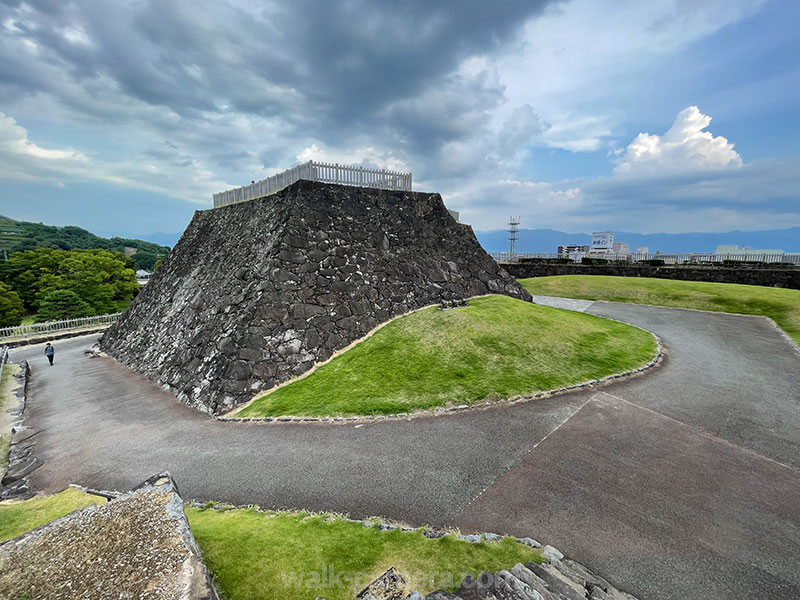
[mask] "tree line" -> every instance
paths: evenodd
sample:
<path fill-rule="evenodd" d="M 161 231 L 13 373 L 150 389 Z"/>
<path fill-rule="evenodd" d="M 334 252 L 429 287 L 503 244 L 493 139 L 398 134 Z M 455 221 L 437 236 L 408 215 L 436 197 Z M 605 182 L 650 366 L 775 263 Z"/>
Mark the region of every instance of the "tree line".
<path fill-rule="evenodd" d="M 77 249 L 69 250 L 40 248 L 35 250 L 18 251 L 8 256 L 7 260 L 0 260 L 0 327 L 18 325 L 26 315 L 33 315 L 37 322 L 83 317 L 118 312 L 127 306 L 139 289 L 135 273 L 136 264 L 133 259 L 119 252 L 100 249 Z"/>
<path fill-rule="evenodd" d="M 132 256 L 135 269 L 153 271 L 156 262 L 169 254 L 169 247 L 141 240 L 117 237 L 105 238 L 97 236 L 86 230 L 76 226 L 59 227 L 24 221 L 17 221 L 4 217 L 0 217 L 0 259 L 17 252 L 45 248 L 68 250 L 75 249 L 101 249 L 120 252 Z"/>

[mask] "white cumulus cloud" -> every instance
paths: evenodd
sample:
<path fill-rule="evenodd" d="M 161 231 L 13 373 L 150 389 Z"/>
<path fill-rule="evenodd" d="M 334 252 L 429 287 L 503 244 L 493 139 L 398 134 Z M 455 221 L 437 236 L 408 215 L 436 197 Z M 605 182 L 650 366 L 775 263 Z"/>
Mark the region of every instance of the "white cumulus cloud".
<path fill-rule="evenodd" d="M 662 136 L 642 132 L 628 145 L 614 169 L 614 174 L 622 176 L 647 176 L 684 171 L 724 169 L 741 167 L 743 163 L 741 156 L 734 150 L 734 145 L 723 136 L 716 136 L 705 130 L 710 124 L 711 117 L 702 113 L 697 106 L 690 106 L 680 112 L 669 130 Z"/>
<path fill-rule="evenodd" d="M 540 136 L 552 126 L 548 123 L 543 122 L 529 104 L 523 104 L 514 110 L 510 117 L 503 125 L 498 136 L 498 144 L 501 154 L 510 155 L 529 144 L 533 138 Z"/>

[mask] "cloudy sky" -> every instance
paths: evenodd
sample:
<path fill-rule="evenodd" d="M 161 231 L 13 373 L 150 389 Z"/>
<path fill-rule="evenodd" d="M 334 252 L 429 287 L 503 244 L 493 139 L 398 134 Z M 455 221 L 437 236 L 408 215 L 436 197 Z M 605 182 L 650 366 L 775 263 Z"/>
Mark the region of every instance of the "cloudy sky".
<path fill-rule="evenodd" d="M 256 180 L 310 159 L 412 170 L 417 191 L 437 191 L 478 230 L 501 228 L 511 214 L 522 216 L 523 228 L 549 227 L 575 232 L 603 228 L 643 232 L 726 231 L 800 226 L 800 35 L 800 4 L 795 0 L 497 0 L 316 1 L 196 0 L 0 0 L 0 215 L 55 224 L 78 224 L 100 233 L 181 232 L 195 210 L 210 207 L 212 193 Z"/>

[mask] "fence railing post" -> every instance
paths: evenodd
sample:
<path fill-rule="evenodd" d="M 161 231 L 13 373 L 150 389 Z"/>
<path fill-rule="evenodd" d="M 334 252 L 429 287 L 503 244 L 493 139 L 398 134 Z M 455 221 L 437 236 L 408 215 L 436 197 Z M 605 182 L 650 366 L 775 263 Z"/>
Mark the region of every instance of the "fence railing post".
<path fill-rule="evenodd" d="M 47 334 L 47 333 L 79 328 L 92 325 L 101 325 L 113 323 L 118 319 L 121 313 L 112 313 L 110 314 L 65 320 L 22 325 L 0 328 L 0 339 L 19 338 L 37 334 Z"/>
<path fill-rule="evenodd" d="M 321 163 L 309 161 L 255 183 L 214 194 L 212 198 L 214 208 L 250 200 L 277 192 L 301 179 L 346 185 L 353 185 L 383 189 L 412 191 L 412 174 L 383 169 L 372 169 L 361 166 L 349 166 L 336 163 Z"/>

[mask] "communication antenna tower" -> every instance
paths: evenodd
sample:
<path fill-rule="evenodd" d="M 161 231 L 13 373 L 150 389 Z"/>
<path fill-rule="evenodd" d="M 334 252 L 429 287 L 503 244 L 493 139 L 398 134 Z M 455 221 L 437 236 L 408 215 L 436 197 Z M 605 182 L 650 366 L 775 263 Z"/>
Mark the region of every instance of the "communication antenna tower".
<path fill-rule="evenodd" d="M 516 244 L 518 237 L 518 231 L 521 218 L 520 216 L 510 216 L 508 226 L 509 240 L 509 249 L 510 259 L 513 260 L 516 253 Z"/>

